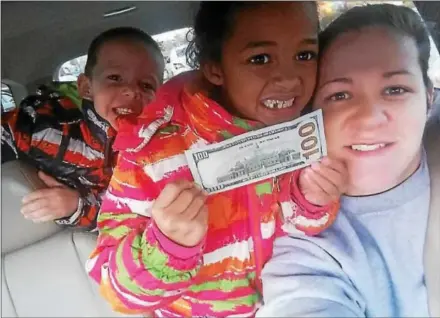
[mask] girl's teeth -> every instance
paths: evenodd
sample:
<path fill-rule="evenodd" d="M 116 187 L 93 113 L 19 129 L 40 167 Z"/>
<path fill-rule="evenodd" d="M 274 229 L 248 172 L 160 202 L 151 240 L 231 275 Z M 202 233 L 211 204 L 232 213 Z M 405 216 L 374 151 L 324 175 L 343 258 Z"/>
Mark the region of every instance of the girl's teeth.
<path fill-rule="evenodd" d="M 377 144 L 369 145 L 363 144 L 359 144 L 357 145 L 353 145 L 350 147 L 354 150 L 359 151 L 371 151 L 379 149 L 385 147 L 385 144 Z"/>
<path fill-rule="evenodd" d="M 262 103 L 268 108 L 273 109 L 278 109 L 287 108 L 292 106 L 295 99 L 296 98 L 292 98 L 292 99 L 286 101 L 278 100 L 266 100 Z"/>

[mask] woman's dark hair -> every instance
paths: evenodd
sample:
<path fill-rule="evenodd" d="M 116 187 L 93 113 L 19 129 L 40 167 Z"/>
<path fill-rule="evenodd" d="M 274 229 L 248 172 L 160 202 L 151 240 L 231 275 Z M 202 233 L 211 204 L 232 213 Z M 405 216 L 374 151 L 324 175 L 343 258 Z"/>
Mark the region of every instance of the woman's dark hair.
<path fill-rule="evenodd" d="M 164 59 L 161 51 L 159 46 L 155 40 L 149 35 L 143 31 L 139 29 L 131 27 L 119 27 L 117 28 L 110 29 L 98 35 L 91 43 L 88 49 L 88 55 L 84 74 L 90 78 L 93 70 L 97 63 L 98 59 L 99 52 L 104 44 L 112 41 L 119 40 L 138 42 L 145 44 L 148 47 L 153 49 L 154 53 L 156 53 L 159 61 L 163 61 L 160 63 L 164 63 Z"/>
<path fill-rule="evenodd" d="M 221 62 L 221 57 L 222 47 L 225 41 L 232 33 L 236 15 L 247 8 L 271 2 L 249 1 L 201 1 L 200 6 L 195 18 L 191 39 L 186 52 L 187 62 L 192 68 L 197 68 L 206 61 Z M 314 10 L 317 12 L 316 1 L 306 3 L 312 5 Z"/>
<path fill-rule="evenodd" d="M 419 58 L 419 62 L 422 72 L 425 85 L 429 87 L 431 84 L 428 74 L 430 51 L 430 44 L 429 33 L 424 22 L 418 13 L 407 7 L 388 4 L 373 4 L 370 5 L 355 7 L 344 13 L 330 24 L 319 36 L 320 54 L 322 56 L 332 43 L 342 34 L 352 31 L 358 31 L 364 28 L 371 27 L 384 27 L 403 35 L 414 39 L 418 50 Z M 380 48 L 378 48 L 378 53 L 380 52 Z"/>

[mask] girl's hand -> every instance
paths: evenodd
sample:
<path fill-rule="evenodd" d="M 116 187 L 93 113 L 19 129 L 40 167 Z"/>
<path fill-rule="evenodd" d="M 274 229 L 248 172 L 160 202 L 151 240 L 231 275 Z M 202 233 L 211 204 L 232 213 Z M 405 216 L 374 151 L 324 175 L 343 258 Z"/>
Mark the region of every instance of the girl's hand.
<path fill-rule="evenodd" d="M 339 200 L 340 197 L 346 190 L 348 179 L 348 172 L 344 163 L 336 160 L 324 157 L 321 162 L 317 162 L 302 170 L 299 177 L 299 187 L 301 192 L 308 201 L 314 205 L 323 206 L 335 201 Z"/>
<path fill-rule="evenodd" d="M 184 180 L 167 184 L 158 197 L 155 202 L 152 209 L 152 217 L 156 224 L 163 234 L 173 241 L 180 245 L 187 247 L 193 247 L 200 243 L 205 237 L 208 227 L 208 210 L 205 202 L 208 194 L 192 182 Z"/>

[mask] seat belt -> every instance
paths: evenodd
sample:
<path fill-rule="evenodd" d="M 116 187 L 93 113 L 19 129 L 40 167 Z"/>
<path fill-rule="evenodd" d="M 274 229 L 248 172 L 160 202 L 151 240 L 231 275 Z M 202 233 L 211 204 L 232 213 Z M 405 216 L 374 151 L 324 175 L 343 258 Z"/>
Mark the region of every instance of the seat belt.
<path fill-rule="evenodd" d="M 432 116 L 427 125 L 424 138 L 424 143 L 427 154 L 427 158 L 430 177 L 430 207 L 428 223 L 424 249 L 424 259 L 425 281 L 427 289 L 429 311 L 431 317 L 440 317 L 440 113 Z"/>

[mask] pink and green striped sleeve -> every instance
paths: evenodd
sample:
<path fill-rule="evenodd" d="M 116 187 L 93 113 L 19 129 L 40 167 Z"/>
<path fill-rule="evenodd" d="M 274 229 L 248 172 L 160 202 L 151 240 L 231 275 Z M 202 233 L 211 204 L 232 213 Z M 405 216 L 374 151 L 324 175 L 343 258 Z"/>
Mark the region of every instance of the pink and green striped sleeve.
<path fill-rule="evenodd" d="M 144 171 L 143 167 L 133 159 L 131 154 L 121 152 L 108 189 L 104 198 L 98 220 L 99 236 L 97 246 L 87 262 L 86 267 L 90 276 L 100 284 L 101 293 L 112 306 L 115 311 L 126 313 L 144 313 L 161 307 L 175 300 L 192 284 L 192 280 L 202 265 L 202 243 L 196 247 L 188 248 L 178 245 L 163 235 L 149 216 L 152 205 L 159 192 L 155 183 Z"/>

